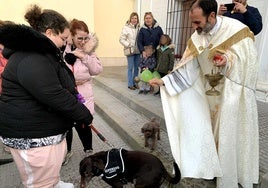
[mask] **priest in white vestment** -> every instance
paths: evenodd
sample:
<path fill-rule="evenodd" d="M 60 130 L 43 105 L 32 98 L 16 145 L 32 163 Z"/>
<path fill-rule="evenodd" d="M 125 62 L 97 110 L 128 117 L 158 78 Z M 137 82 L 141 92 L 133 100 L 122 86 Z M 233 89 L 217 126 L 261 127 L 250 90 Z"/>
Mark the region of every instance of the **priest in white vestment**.
<path fill-rule="evenodd" d="M 254 43 L 254 36 L 247 26 L 236 20 L 228 17 L 217 16 L 217 2 L 214 0 L 198 0 L 193 3 L 189 14 L 193 28 L 196 30 L 188 41 L 186 49 L 181 60 L 171 73 L 161 79 L 154 79 L 149 82 L 152 85 L 161 85 L 161 97 L 169 139 L 173 156 L 180 168 L 183 177 L 188 177 L 210 179 L 217 176 L 217 188 L 238 188 L 239 184 L 244 188 L 252 188 L 254 184 L 258 184 L 259 172 L 259 141 L 257 108 L 255 94 L 255 87 L 257 78 L 258 62 L 256 49 Z M 218 70 L 224 75 L 216 89 L 220 91 L 220 96 L 210 96 L 206 95 L 206 90 L 212 89 L 204 75 L 212 72 L 216 73 Z"/>

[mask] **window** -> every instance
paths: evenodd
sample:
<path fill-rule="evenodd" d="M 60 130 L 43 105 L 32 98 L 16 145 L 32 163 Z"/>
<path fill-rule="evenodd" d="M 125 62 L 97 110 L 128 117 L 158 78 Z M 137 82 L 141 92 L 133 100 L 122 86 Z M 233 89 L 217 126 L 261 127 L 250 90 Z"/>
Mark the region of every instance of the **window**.
<path fill-rule="evenodd" d="M 176 46 L 175 53 L 175 58 L 179 58 L 182 56 L 187 44 L 187 42 L 194 30 L 191 25 L 189 18 L 189 10 L 191 5 L 194 0 L 168 0 L 167 16 L 166 29 L 166 33 L 171 37 L 172 41 Z"/>

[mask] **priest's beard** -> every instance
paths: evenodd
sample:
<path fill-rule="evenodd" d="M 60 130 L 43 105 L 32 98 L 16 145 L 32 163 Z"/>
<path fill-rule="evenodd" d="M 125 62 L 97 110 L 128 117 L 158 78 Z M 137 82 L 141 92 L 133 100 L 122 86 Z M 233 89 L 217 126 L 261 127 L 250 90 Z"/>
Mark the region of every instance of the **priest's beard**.
<path fill-rule="evenodd" d="M 204 27 L 202 27 L 204 28 L 198 27 L 196 30 L 199 35 L 203 32 L 206 34 L 207 33 L 213 29 L 211 28 L 215 27 L 207 20 L 207 21 Z"/>

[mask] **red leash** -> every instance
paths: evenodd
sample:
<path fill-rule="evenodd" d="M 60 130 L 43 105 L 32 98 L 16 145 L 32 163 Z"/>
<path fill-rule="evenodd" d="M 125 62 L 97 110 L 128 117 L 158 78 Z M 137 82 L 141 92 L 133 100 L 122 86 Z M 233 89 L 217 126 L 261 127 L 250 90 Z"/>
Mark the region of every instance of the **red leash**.
<path fill-rule="evenodd" d="M 95 132 L 100 139 L 112 148 L 115 148 L 113 147 L 115 146 L 108 142 L 108 140 L 94 127 L 92 123 L 91 125 L 89 125 L 91 129 Z"/>

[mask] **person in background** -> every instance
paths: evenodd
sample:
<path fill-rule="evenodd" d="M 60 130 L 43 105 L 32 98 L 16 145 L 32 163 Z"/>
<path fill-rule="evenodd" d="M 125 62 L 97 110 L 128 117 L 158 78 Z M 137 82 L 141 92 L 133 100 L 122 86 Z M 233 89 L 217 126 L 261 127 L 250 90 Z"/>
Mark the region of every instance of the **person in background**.
<path fill-rule="evenodd" d="M 0 94 L 1 96 L 2 88 L 2 72 L 3 72 L 5 67 L 7 63 L 7 59 L 4 58 L 2 54 L 2 52 L 4 47 L 1 43 L 0 45 Z"/>
<path fill-rule="evenodd" d="M 130 48 L 133 52 L 132 54 L 126 56 L 128 64 L 127 71 L 128 88 L 132 90 L 138 89 L 138 87 L 134 81 L 134 78 L 138 76 L 139 71 L 138 69 L 140 57 L 140 53 L 137 46 L 137 37 L 139 30 L 140 27 L 139 22 L 139 17 L 137 13 L 136 12 L 132 12 L 128 20 L 122 29 L 119 40 L 119 42 L 123 45 L 124 49 Z"/>
<path fill-rule="evenodd" d="M 0 94 L 1 96 L 2 88 L 2 74 L 7 63 L 7 59 L 3 57 L 2 52 L 4 48 L 4 47 L 1 43 L 0 45 Z M 6 21 L 1 21 L 0 19 L 0 27 L 6 24 L 11 24 L 14 22 Z"/>
<path fill-rule="evenodd" d="M 141 72 L 140 70 L 141 75 L 143 71 L 148 70 L 152 73 L 153 72 L 155 67 L 156 67 L 156 59 L 154 53 L 155 51 L 153 46 L 151 45 L 144 47 L 145 56 L 140 58 L 140 67 L 139 65 Z M 142 94 L 140 93 L 147 94 L 149 91 L 150 93 L 150 86 L 148 82 L 144 80 L 141 79 L 140 81 L 140 85 L 138 94 Z"/>
<path fill-rule="evenodd" d="M 174 53 L 175 45 L 173 44 L 171 44 L 171 39 L 168 34 L 163 34 L 160 39 L 160 42 L 157 48 L 156 57 L 157 55 L 157 65 L 155 69 L 159 74 L 162 78 L 163 77 L 172 71 L 174 66 L 174 62 L 175 58 L 174 57 Z M 156 95 L 160 94 L 160 90 L 158 90 L 158 91 L 153 94 Z"/>
<path fill-rule="evenodd" d="M 256 35 L 261 32 L 263 26 L 262 21 L 262 17 L 260 13 L 256 7 L 250 6 L 247 4 L 247 0 L 232 0 L 232 4 L 233 2 L 235 5 L 233 9 L 234 10 L 227 10 L 227 7 L 222 4 L 220 5 L 219 9 L 218 14 L 221 15 L 236 19 L 240 21 L 249 27 L 252 32 Z"/>
<path fill-rule="evenodd" d="M 1 43 L 0 45 L 0 95 L 1 97 L 2 87 L 2 74 L 7 63 L 7 59 L 3 57 L 2 52 L 4 48 L 4 47 Z M 6 24 L 13 24 L 13 22 L 9 21 L 4 21 L 0 20 L 0 27 Z M 3 149 L 4 151 L 10 154 L 10 151 L 4 144 Z M 11 162 L 14 160 L 12 159 L 8 159 L 10 160 L 6 160 Z"/>
<path fill-rule="evenodd" d="M 158 45 L 159 45 L 160 38 L 163 33 L 163 30 L 154 18 L 153 14 L 150 12 L 146 12 L 144 16 L 144 25 L 142 26 L 138 35 L 138 47 L 144 58 L 146 55 L 144 48 L 144 46 L 147 46 L 152 45 L 155 50 Z"/>
<path fill-rule="evenodd" d="M 38 5 L 32 5 L 26 12 L 24 17 L 31 27 L 25 25 L 9 24 L 0 27 L 0 43 L 4 45 L 3 56 L 8 59 L 8 63 L 2 75 L 2 94 L 0 100 L 0 139 L 4 145 L 8 146 L 18 169 L 24 187 L 61 188 L 73 188 L 74 184 L 60 181 L 60 169 L 66 153 L 66 133 L 74 124 L 74 122 L 82 122 L 87 126 L 92 123 L 93 118 L 90 112 L 77 98 L 78 93 L 75 87 L 74 78 L 70 70 L 63 61 L 61 52 L 59 48 L 65 44 L 70 33 L 69 28 L 69 22 L 59 13 L 50 9 L 46 9 L 42 10 Z"/>
<path fill-rule="evenodd" d="M 176 161 L 180 166 L 182 177 L 188 177 L 208 179 L 213 179 L 217 176 L 217 188 L 253 188 L 253 184 L 257 184 L 259 179 L 259 135 L 258 116 L 255 92 L 259 66 L 257 51 L 254 44 L 254 35 L 246 25 L 235 19 L 223 16 L 217 16 L 217 12 L 218 8 L 216 0 L 195 0 L 191 6 L 189 12 L 189 16 L 192 26 L 195 30 L 188 41 L 186 49 L 181 60 L 171 73 L 160 79 L 154 79 L 148 82 L 152 85 L 160 85 L 161 99 L 171 147 L 172 153 Z M 220 74 L 222 78 L 216 88 L 221 93 L 211 96 L 206 94 L 211 87 L 205 75 L 211 75 L 212 70 L 217 78 Z M 220 72 L 215 72 L 216 68 Z"/>
<path fill-rule="evenodd" d="M 70 23 L 70 30 L 71 34 L 63 54 L 66 64 L 72 72 L 73 72 L 77 89 L 80 95 L 80 100 L 90 111 L 92 115 L 95 113 L 94 106 L 93 86 L 92 85 L 93 77 L 99 74 L 104 70 L 101 63 L 95 52 L 96 47 L 97 49 L 98 41 L 96 35 L 92 33 L 90 33 L 88 27 L 85 22 L 80 20 L 74 19 Z M 92 132 L 90 126 L 85 125 L 78 122 L 76 122 L 75 128 L 81 141 L 84 148 L 84 153 L 89 154 L 93 152 L 92 141 Z M 66 137 L 67 143 L 67 153 L 64 160 L 63 165 L 67 164 L 72 155 L 72 150 L 71 152 L 72 145 L 73 133 L 71 128 L 68 132 Z"/>

